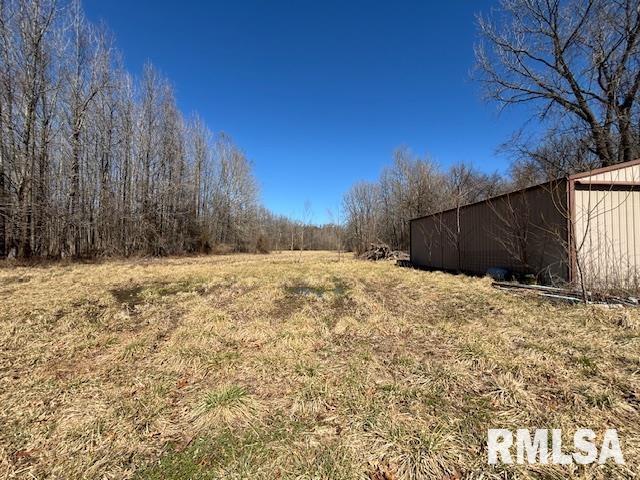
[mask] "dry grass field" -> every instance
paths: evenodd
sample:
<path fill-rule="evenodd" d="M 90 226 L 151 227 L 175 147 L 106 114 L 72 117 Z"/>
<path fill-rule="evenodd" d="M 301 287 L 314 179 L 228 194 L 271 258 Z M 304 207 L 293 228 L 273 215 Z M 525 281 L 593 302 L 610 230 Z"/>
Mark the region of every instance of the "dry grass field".
<path fill-rule="evenodd" d="M 398 268 L 390 263 L 371 263 L 345 258 L 339 263 L 335 253 L 248 255 L 140 260 L 0 269 L 0 478 L 302 479 L 535 478 L 633 478 L 640 467 L 640 316 L 637 310 L 555 305 L 494 290 L 488 280 Z M 627 466 L 488 466 L 486 454 L 487 428 L 561 428 L 572 435 L 575 428 L 617 428 Z"/>

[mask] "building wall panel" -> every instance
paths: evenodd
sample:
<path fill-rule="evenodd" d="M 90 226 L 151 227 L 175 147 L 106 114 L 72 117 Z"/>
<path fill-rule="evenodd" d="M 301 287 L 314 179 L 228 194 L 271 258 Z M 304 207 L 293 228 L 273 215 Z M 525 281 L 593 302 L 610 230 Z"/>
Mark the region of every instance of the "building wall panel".
<path fill-rule="evenodd" d="M 415 265 L 429 268 L 485 274 L 489 267 L 502 267 L 518 273 L 534 273 L 554 279 L 567 279 L 568 267 L 566 243 L 567 233 L 566 198 L 566 181 L 560 181 L 498 197 L 487 201 L 463 207 L 459 211 L 451 210 L 411 221 L 411 260 Z"/>
<path fill-rule="evenodd" d="M 601 288 L 611 288 L 627 285 L 636 285 L 638 281 L 638 268 L 640 264 L 640 218 L 640 191 L 638 187 L 593 189 L 584 184 L 576 185 L 575 198 L 575 210 L 577 257 L 587 284 Z M 616 175 L 611 178 L 603 179 L 609 181 L 619 181 Z M 622 181 L 634 181 L 628 177 Z"/>

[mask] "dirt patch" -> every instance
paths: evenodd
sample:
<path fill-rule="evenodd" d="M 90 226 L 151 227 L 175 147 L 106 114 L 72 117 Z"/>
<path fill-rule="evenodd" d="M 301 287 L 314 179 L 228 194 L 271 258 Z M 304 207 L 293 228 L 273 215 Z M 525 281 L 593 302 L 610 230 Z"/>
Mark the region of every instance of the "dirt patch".
<path fill-rule="evenodd" d="M 337 297 L 341 297 L 347 295 L 349 291 L 348 286 L 341 280 L 335 277 L 332 281 L 333 285 L 329 287 L 327 286 L 313 286 L 302 282 L 291 285 L 285 286 L 284 289 L 287 295 L 292 296 L 312 297 L 321 298 L 329 294 Z"/>
<path fill-rule="evenodd" d="M 177 294 L 194 292 L 200 295 L 204 295 L 207 294 L 206 286 L 197 282 L 181 281 L 183 282 L 171 283 L 158 283 L 149 285 L 147 288 L 153 294 L 162 297 L 177 295 Z"/>
<path fill-rule="evenodd" d="M 116 301 L 125 307 L 129 310 L 133 310 L 139 304 L 143 303 L 143 299 L 141 298 L 141 294 L 145 288 L 142 286 L 133 286 L 131 287 L 125 287 L 121 288 L 111 289 L 110 292 Z"/>
<path fill-rule="evenodd" d="M 203 296 L 207 294 L 208 290 L 204 284 L 199 282 L 182 281 L 180 282 L 155 282 L 139 285 L 129 286 L 111 289 L 110 292 L 114 299 L 128 310 L 134 310 L 136 306 L 145 303 L 145 301 L 151 300 L 155 297 L 160 298 L 177 295 L 181 293 L 187 293 L 194 292 Z"/>
<path fill-rule="evenodd" d="M 292 285 L 288 285 L 284 287 L 285 294 L 274 302 L 274 306 L 271 312 L 274 318 L 281 319 L 287 318 L 308 305 L 318 302 L 323 310 L 324 318 L 331 318 L 335 319 L 355 309 L 356 303 L 349 293 L 349 287 L 339 279 L 333 279 L 333 286 L 315 286 L 304 283 L 296 283 Z"/>

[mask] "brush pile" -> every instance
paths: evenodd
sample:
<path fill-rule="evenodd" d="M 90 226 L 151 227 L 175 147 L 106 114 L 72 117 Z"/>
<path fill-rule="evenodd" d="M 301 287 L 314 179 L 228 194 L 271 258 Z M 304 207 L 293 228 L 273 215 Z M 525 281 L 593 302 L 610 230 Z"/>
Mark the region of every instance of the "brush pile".
<path fill-rule="evenodd" d="M 372 243 L 366 251 L 359 255 L 359 258 L 363 260 L 377 261 L 384 260 L 409 260 L 408 253 L 396 250 L 392 250 L 389 246 L 383 243 Z"/>

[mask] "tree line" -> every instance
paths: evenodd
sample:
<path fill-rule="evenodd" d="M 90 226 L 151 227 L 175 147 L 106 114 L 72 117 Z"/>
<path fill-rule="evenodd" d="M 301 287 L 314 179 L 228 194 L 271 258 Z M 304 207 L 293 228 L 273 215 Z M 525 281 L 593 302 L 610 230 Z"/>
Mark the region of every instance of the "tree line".
<path fill-rule="evenodd" d="M 350 250 L 360 253 L 368 248 L 371 243 L 384 242 L 395 249 L 407 250 L 409 246 L 409 220 L 418 217 L 484 199 L 504 192 L 508 187 L 508 182 L 498 174 L 485 174 L 464 163 L 458 163 L 445 170 L 428 157 L 419 157 L 406 148 L 400 148 L 394 152 L 392 165 L 383 170 L 378 180 L 374 182 L 361 182 L 354 185 L 346 193 L 343 200 L 343 207 L 345 215 L 344 237 L 346 247 Z"/>
<path fill-rule="evenodd" d="M 127 72 L 108 32 L 88 22 L 77 0 L 0 0 L 0 257 L 130 255 L 220 251 L 263 251 L 274 249 L 348 248 L 360 252 L 372 242 L 383 241 L 400 250 L 408 248 L 408 219 L 468 203 L 578 171 L 633 159 L 640 155 L 640 4 L 639 0 L 503 0 L 490 16 L 478 18 L 479 41 L 476 47 L 476 76 L 487 98 L 504 108 L 526 106 L 543 135 L 520 132 L 504 146 L 514 159 L 508 177 L 481 173 L 462 163 L 445 170 L 430 160 L 400 148 L 376 182 L 357 183 L 346 194 L 335 225 L 312 226 L 309 217 L 297 222 L 262 208 L 251 163 L 229 136 L 211 132 L 197 115 L 185 117 L 178 108 L 170 82 L 149 64 L 138 79 Z"/>
<path fill-rule="evenodd" d="M 226 134 L 213 134 L 197 115 L 187 118 L 179 111 L 171 83 L 150 64 L 145 66 L 141 78 L 135 78 L 123 68 L 121 57 L 107 31 L 88 22 L 78 1 L 64 2 L 53 0 L 0 0 L 0 257 L 50 257 L 110 255 L 160 255 L 187 252 L 267 250 L 271 248 L 327 248 L 335 243 L 335 226 L 313 227 L 270 213 L 259 204 L 257 183 L 247 156 Z M 314 232 L 304 243 L 305 230 Z"/>

